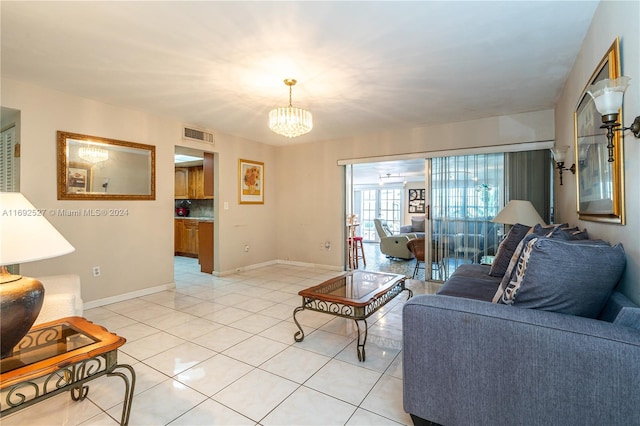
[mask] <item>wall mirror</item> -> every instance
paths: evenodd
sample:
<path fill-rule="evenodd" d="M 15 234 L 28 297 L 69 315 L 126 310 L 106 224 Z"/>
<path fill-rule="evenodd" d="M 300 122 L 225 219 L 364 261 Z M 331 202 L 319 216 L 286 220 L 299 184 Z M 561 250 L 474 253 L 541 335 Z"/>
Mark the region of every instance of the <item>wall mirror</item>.
<path fill-rule="evenodd" d="M 155 200 L 155 146 L 66 132 L 57 131 L 58 180 L 58 200 Z"/>
<path fill-rule="evenodd" d="M 601 129 L 602 120 L 593 100 L 586 90 L 589 85 L 606 78 L 614 79 L 620 77 L 619 39 L 616 39 L 602 60 L 585 86 L 574 114 L 574 123 L 577 190 L 577 210 L 580 220 L 607 222 L 621 224 L 625 224 L 624 209 L 624 183 L 623 140 L 620 132 L 614 132 L 614 161 L 609 163 L 607 144 L 606 129 Z M 622 121 L 622 110 L 618 118 Z"/>

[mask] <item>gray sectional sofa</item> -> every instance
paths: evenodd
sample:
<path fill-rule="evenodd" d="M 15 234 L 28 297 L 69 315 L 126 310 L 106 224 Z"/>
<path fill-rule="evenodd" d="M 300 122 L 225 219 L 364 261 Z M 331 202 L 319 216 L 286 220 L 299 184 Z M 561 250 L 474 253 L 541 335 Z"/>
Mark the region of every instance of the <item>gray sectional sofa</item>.
<path fill-rule="evenodd" d="M 494 265 L 466 265 L 457 269 L 436 295 L 418 295 L 406 303 L 403 313 L 403 381 L 404 410 L 410 413 L 415 424 L 471 425 L 640 425 L 640 308 L 615 288 L 622 275 L 625 263 L 625 254 L 620 245 L 613 246 L 601 241 L 571 239 L 572 230 L 531 228 L 516 224 L 499 248 Z"/>

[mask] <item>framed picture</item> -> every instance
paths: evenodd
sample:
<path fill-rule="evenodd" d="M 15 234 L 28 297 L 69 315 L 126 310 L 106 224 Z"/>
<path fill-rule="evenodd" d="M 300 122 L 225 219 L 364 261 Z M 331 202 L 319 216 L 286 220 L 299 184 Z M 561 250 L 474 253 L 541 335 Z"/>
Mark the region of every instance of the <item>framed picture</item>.
<path fill-rule="evenodd" d="M 239 204 L 264 204 L 264 163 L 250 160 L 240 159 L 238 167 L 239 189 Z"/>
<path fill-rule="evenodd" d="M 608 162 L 608 154 L 606 130 L 600 128 L 602 122 L 600 113 L 596 109 L 593 99 L 586 91 L 588 86 L 606 78 L 615 79 L 620 76 L 619 40 L 616 39 L 600 62 L 587 82 L 578 102 L 574 115 L 574 123 L 577 194 L 577 210 L 579 219 L 583 220 L 624 224 L 624 188 L 623 181 L 624 171 L 623 146 L 620 132 L 615 132 L 613 141 L 614 147 L 614 162 Z M 619 111 L 619 120 L 622 120 L 622 111 Z"/>
<path fill-rule="evenodd" d="M 91 192 L 91 165 L 80 163 L 70 163 L 68 169 L 66 184 L 66 192 L 72 194 L 78 194 Z"/>
<path fill-rule="evenodd" d="M 408 189 L 408 213 L 425 213 L 425 189 Z"/>

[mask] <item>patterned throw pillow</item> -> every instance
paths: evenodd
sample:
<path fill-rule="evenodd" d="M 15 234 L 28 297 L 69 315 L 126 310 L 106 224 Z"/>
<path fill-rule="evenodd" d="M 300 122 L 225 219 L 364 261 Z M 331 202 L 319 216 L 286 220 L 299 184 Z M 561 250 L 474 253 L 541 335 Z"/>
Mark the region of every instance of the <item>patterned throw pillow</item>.
<path fill-rule="evenodd" d="M 500 277 L 504 276 L 514 252 L 522 239 L 523 239 L 532 227 L 518 223 L 512 226 L 504 240 L 500 243 L 489 273 L 490 276 Z"/>
<path fill-rule="evenodd" d="M 523 249 L 526 243 L 533 238 L 540 236 L 551 238 L 556 237 L 561 233 L 560 229 L 567 226 L 567 224 L 555 225 L 547 225 L 543 226 L 538 224 L 531 228 L 524 237 L 518 244 L 511 257 L 500 284 L 492 300 L 493 303 L 498 303 L 498 301 L 507 287 L 515 272 L 515 269 Z"/>
<path fill-rule="evenodd" d="M 538 309 L 591 318 L 597 318 L 607 301 L 611 292 L 621 278 L 625 267 L 626 259 L 622 245 L 611 246 L 606 242 L 598 240 L 575 240 L 569 241 L 558 238 L 533 237 L 527 243 L 518 262 L 515 275 L 499 299 L 499 303 L 509 304 L 523 308 Z"/>

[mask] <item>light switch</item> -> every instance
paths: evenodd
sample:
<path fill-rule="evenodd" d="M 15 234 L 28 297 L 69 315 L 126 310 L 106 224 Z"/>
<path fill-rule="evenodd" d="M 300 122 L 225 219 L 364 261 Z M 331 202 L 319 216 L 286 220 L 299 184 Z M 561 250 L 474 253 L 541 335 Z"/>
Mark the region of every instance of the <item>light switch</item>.
<path fill-rule="evenodd" d="M 228 210 L 229 208 L 229 204 L 228 202 L 224 202 L 223 205 L 224 210 Z"/>

